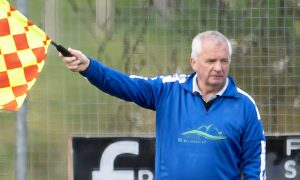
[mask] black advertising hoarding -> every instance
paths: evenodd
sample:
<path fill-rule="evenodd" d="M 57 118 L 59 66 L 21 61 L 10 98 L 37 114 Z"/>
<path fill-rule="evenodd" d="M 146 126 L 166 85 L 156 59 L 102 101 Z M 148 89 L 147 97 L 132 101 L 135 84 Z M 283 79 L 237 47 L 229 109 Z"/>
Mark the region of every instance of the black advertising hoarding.
<path fill-rule="evenodd" d="M 155 143 L 155 138 L 138 137 L 92 137 L 88 138 L 82 137 L 72 137 L 72 147 L 73 159 L 71 160 L 73 163 L 73 170 L 72 175 L 74 180 L 153 180 L 154 178 Z"/>
<path fill-rule="evenodd" d="M 145 137 L 73 137 L 70 152 L 70 166 L 69 179 L 80 180 L 153 180 L 154 178 L 155 141 L 154 137 L 149 138 Z M 267 159 L 266 163 L 268 180 L 286 180 L 291 179 L 296 180 L 300 180 L 300 136 L 294 136 L 267 136 L 267 148 L 266 155 Z"/>
<path fill-rule="evenodd" d="M 269 180 L 288 180 L 286 179 L 300 180 L 300 135 L 295 136 L 267 136 L 266 149 L 267 147 L 267 164 L 266 162 L 267 178 Z"/>

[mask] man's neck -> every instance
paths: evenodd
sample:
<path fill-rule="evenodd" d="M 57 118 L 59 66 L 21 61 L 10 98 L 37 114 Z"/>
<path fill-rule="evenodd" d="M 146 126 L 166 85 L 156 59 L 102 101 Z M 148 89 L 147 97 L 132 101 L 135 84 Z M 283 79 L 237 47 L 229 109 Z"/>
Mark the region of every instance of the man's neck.
<path fill-rule="evenodd" d="M 197 79 L 197 77 L 195 77 L 194 81 L 197 80 L 194 83 L 194 86 L 198 86 L 193 88 L 193 91 L 199 91 L 204 101 L 207 102 L 215 98 L 216 95 L 222 95 L 225 91 L 227 87 L 228 82 L 227 78 L 225 82 L 225 83 L 222 84 L 218 86 L 208 86 L 205 84 L 200 83 Z"/>
<path fill-rule="evenodd" d="M 221 91 L 225 84 L 224 82 L 223 84 L 216 86 L 206 85 L 201 83 L 197 83 L 200 90 L 203 95 L 210 94 L 216 94 L 220 91 Z"/>
<path fill-rule="evenodd" d="M 199 83 L 198 85 L 199 89 L 200 89 L 203 100 L 206 102 L 210 101 L 212 98 L 213 97 L 223 88 L 225 84 L 221 85 L 223 86 L 216 87 L 206 86 L 201 86 Z"/>

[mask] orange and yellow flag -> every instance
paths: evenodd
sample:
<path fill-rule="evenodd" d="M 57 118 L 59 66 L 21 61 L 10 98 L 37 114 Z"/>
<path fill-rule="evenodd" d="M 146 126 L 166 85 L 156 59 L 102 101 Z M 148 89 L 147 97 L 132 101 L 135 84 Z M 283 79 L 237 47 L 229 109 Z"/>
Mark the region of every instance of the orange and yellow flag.
<path fill-rule="evenodd" d="M 49 44 L 51 41 L 48 35 L 35 25 L 30 22 L 26 17 L 19 12 L 5 0 L 0 0 L 0 109 L 16 111 L 22 106 L 28 92 L 32 87 L 36 81 L 39 73 L 42 69 L 44 65 Z"/>

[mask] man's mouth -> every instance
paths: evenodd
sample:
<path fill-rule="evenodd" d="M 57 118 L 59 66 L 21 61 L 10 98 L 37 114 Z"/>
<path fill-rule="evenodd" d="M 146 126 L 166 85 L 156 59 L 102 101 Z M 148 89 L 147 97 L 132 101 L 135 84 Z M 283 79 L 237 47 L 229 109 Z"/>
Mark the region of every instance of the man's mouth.
<path fill-rule="evenodd" d="M 213 75 L 210 77 L 217 78 L 223 78 L 223 75 Z"/>

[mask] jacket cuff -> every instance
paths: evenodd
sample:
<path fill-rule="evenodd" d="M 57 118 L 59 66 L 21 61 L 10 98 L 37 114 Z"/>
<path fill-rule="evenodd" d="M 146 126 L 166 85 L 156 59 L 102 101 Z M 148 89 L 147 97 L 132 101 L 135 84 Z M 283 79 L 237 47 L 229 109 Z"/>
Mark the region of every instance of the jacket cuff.
<path fill-rule="evenodd" d="M 96 73 L 97 69 L 97 61 L 89 57 L 88 57 L 90 61 L 90 63 L 86 70 L 78 73 L 82 74 L 81 75 L 87 78 L 89 78 L 94 74 Z"/>

